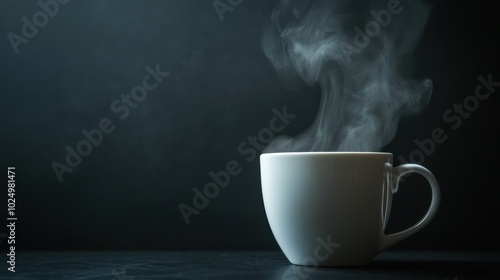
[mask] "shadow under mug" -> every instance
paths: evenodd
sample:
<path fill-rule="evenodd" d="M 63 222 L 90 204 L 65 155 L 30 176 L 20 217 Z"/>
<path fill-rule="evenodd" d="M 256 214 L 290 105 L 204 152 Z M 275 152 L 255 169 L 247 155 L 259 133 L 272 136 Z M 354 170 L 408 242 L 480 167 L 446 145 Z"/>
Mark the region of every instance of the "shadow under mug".
<path fill-rule="evenodd" d="M 436 214 L 440 200 L 440 193 L 438 183 L 430 171 L 420 165 L 412 164 L 404 164 L 396 167 L 392 166 L 392 154 L 373 152 L 288 152 L 286 153 L 269 153 L 260 155 L 263 200 L 267 217 L 274 236 L 283 252 L 292 264 L 312 266 L 353 266 L 369 264 L 375 255 L 402 240 L 416 233 L 428 224 Z M 432 191 L 432 199 L 428 211 L 420 221 L 408 229 L 395 233 L 386 235 L 384 231 L 391 210 L 392 196 L 397 190 L 400 179 L 408 173 L 417 173 L 425 177 L 429 183 Z"/>

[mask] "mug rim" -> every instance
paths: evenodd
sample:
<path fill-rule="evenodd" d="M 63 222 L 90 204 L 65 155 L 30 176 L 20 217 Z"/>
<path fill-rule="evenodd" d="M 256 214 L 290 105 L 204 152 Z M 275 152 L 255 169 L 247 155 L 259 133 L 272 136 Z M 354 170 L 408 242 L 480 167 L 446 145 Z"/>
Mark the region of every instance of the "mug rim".
<path fill-rule="evenodd" d="M 320 151 L 312 151 L 314 152 L 308 151 L 310 152 L 270 152 L 266 153 L 266 152 L 261 154 L 260 157 L 279 156 L 298 156 L 317 155 L 321 156 L 321 155 L 325 156 L 342 155 L 349 155 L 380 156 L 391 156 L 392 158 L 393 154 L 392 153 L 384 152 L 374 152 L 352 151 L 326 151 L 328 152 Z"/>

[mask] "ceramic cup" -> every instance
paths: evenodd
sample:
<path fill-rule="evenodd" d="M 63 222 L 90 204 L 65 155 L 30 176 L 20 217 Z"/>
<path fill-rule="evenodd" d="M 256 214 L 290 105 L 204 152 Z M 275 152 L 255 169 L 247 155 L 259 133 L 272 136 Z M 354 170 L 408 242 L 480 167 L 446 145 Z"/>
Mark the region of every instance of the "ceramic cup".
<path fill-rule="evenodd" d="M 375 255 L 402 240 L 416 233 L 428 224 L 436 214 L 440 200 L 440 193 L 438 184 L 432 173 L 424 167 L 414 164 L 404 164 L 396 167 L 392 166 L 392 154 L 373 152 L 291 152 L 289 153 L 269 153 L 260 155 L 263 200 L 267 217 L 274 236 L 283 252 L 292 264 L 312 266 L 353 266 L 369 264 Z M 399 182 L 402 176 L 410 173 L 417 173 L 425 177 L 429 183 L 432 191 L 432 198 L 428 211 L 420 221 L 408 229 L 396 233 L 385 235 L 384 229 L 391 211 L 392 194 L 397 191 Z"/>

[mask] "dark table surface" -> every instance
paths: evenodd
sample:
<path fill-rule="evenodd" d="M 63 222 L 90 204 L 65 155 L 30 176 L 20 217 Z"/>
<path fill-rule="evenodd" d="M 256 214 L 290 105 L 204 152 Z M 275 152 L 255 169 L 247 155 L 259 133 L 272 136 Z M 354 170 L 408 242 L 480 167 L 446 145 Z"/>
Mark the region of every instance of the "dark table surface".
<path fill-rule="evenodd" d="M 149 251 L 145 252 L 127 251 L 100 252 L 78 251 L 48 252 L 40 251 L 36 252 L 16 252 L 16 273 L 8 272 L 6 262 L 1 263 L 0 279 L 94 279 L 117 280 L 170 279 L 286 279 L 292 280 L 311 279 L 435 279 L 443 280 L 484 279 L 500 279 L 500 252 L 432 252 L 386 251 L 377 256 L 370 266 L 343 268 L 328 268 L 295 266 L 290 264 L 280 251 L 229 251 L 225 252 L 215 251 Z"/>

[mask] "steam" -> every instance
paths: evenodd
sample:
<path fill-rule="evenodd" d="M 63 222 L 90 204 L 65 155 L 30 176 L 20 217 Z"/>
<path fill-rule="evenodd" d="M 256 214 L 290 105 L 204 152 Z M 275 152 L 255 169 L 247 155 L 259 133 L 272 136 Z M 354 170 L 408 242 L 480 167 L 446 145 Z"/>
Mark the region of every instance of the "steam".
<path fill-rule="evenodd" d="M 277 138 L 266 148 L 266 152 L 296 151 L 377 151 L 390 142 L 395 136 L 401 117 L 418 114 L 428 104 L 432 90 L 432 81 L 428 79 L 417 81 L 409 78 L 412 69 L 409 68 L 410 57 L 409 53 L 415 48 L 422 33 L 429 14 L 429 8 L 418 1 L 398 1 L 394 0 L 372 1 L 317 1 L 281 0 L 275 8 L 271 17 L 271 25 L 264 34 L 262 44 L 264 51 L 285 83 L 294 85 L 300 79 L 309 85 L 319 84 L 322 92 L 321 104 L 315 120 L 309 129 L 295 138 L 287 137 Z"/>

